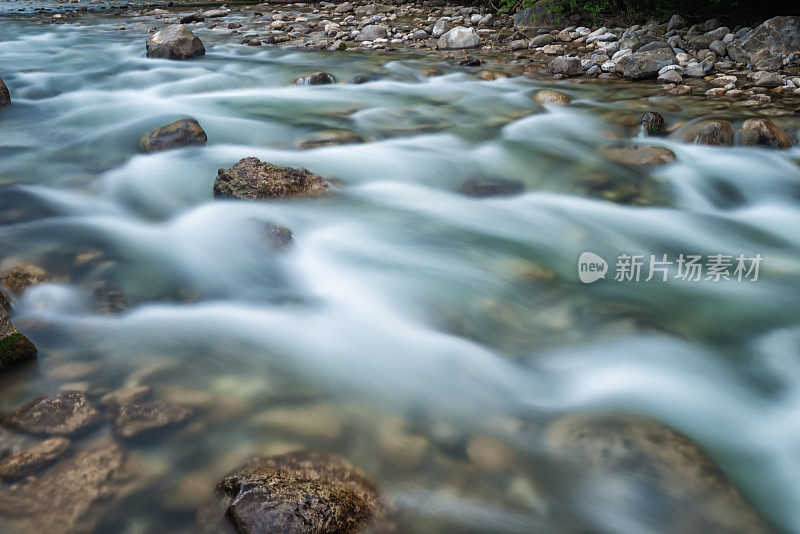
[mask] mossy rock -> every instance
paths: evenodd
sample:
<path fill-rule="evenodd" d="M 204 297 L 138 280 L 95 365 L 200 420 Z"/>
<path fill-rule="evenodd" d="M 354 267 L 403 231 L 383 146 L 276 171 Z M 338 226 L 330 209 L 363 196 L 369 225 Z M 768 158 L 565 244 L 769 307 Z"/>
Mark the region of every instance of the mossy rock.
<path fill-rule="evenodd" d="M 0 340 L 0 370 L 4 370 L 8 368 L 26 361 L 32 360 L 36 358 L 37 352 L 36 345 L 20 332 L 16 332 Z"/>

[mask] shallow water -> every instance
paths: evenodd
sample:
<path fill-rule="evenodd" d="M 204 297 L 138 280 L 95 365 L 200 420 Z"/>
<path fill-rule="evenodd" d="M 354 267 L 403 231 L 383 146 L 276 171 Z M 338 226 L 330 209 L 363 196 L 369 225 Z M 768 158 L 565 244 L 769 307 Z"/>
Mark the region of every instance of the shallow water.
<path fill-rule="evenodd" d="M 39 363 L 0 378 L 0 405 L 15 406 L 53 388 L 78 386 L 98 393 L 136 382 L 153 384 L 157 397 L 196 401 L 202 415 L 182 429 L 129 445 L 157 471 L 157 484 L 108 527 L 120 532 L 192 531 L 195 492 L 201 492 L 253 451 L 279 452 L 309 446 L 341 453 L 370 474 L 410 517 L 412 532 L 570 531 L 570 521 L 593 525 L 593 531 L 640 532 L 667 528 L 619 502 L 568 500 L 570 480 L 549 481 L 542 466 L 557 460 L 517 429 L 565 413 L 602 410 L 647 414 L 681 431 L 703 446 L 766 517 L 785 531 L 800 531 L 800 465 L 798 288 L 800 204 L 800 148 L 787 151 L 685 145 L 666 137 L 655 142 L 676 152 L 677 163 L 648 171 L 632 170 L 597 155 L 608 140 L 638 135 L 632 124 L 646 108 L 661 111 L 670 123 L 712 115 L 740 121 L 750 112 L 700 100 L 679 104 L 658 94 L 657 87 L 606 83 L 562 84 L 575 103 L 567 108 L 542 108 L 532 101 L 535 90 L 554 85 L 503 67 L 512 77 L 491 82 L 423 55 L 364 53 L 338 54 L 243 46 L 225 30 L 196 30 L 209 52 L 201 59 L 182 63 L 143 57 L 149 23 L 97 14 L 66 25 L 42 25 L 33 16 L 0 16 L 0 73 L 12 92 L 13 104 L 0 113 L 0 258 L 41 264 L 55 281 L 34 287 L 15 303 L 15 322 L 40 347 Z M 615 282 L 612 275 L 590 286 L 578 282 L 577 257 L 590 250 L 612 263 L 619 254 L 760 254 L 763 258 L 758 282 Z M 212 201 L 215 172 L 247 156 L 307 168 L 339 184 L 330 197 L 262 203 Z M 144 131 L 185 116 L 195 117 L 208 133 L 209 145 L 142 156 L 136 146 Z M 475 435 L 497 436 L 513 449 L 513 465 L 489 474 L 475 467 L 464 446 Z M 456 192 L 465 179 L 489 174 L 526 183 L 524 195 L 475 199 Z M 366 138 L 364 143 L 298 151 L 297 142 L 327 129 L 344 129 Z M 636 205 L 611 202 L 585 181 L 596 176 L 644 190 Z M 99 314 L 90 299 L 98 286 L 119 288 L 129 307 L 121 314 Z M 295 75 L 323 69 L 342 81 L 370 75 L 370 83 L 309 87 L 292 85 Z M 264 241 L 264 221 L 291 227 L 295 243 L 287 252 L 276 252 Z M 426 446 L 422 458 L 407 458 L 406 438 Z M 426 79 L 422 71 L 434 64 L 446 74 Z M 796 136 L 800 121 L 785 117 L 781 123 Z"/>

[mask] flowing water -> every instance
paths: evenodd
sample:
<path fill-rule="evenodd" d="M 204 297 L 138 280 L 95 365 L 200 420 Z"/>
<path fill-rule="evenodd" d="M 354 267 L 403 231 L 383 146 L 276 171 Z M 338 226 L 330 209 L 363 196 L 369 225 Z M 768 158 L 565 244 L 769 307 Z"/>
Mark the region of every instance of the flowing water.
<path fill-rule="evenodd" d="M 411 530 L 420 532 L 569 531 L 567 517 L 607 532 L 659 531 L 637 509 L 597 496 L 576 502 L 542 468 L 558 459 L 523 430 L 562 414 L 592 411 L 631 412 L 655 417 L 700 443 L 756 507 L 781 530 L 800 532 L 800 414 L 800 305 L 797 274 L 800 267 L 800 152 L 686 145 L 667 138 L 654 141 L 675 151 L 677 163 L 640 172 L 602 158 L 598 149 L 610 140 L 640 135 L 632 125 L 646 108 L 660 110 L 671 124 L 711 115 L 740 121 L 753 112 L 698 100 L 659 98 L 656 86 L 612 83 L 561 84 L 574 105 L 544 109 L 532 100 L 537 89 L 555 86 L 502 66 L 511 76 L 486 83 L 471 70 L 410 52 L 345 54 L 243 46 L 225 30 L 195 29 L 209 52 L 199 61 L 177 62 L 144 58 L 149 24 L 101 12 L 66 25 L 43 25 L 33 15 L 0 16 L 0 70 L 14 101 L 0 112 L 0 259 L 40 264 L 54 277 L 15 301 L 15 322 L 40 347 L 39 363 L 0 378 L 0 402 L 6 408 L 61 387 L 77 387 L 101 393 L 135 382 L 154 385 L 157 397 L 196 402 L 202 415 L 189 426 L 129 445 L 157 471 L 157 483 L 112 524 L 116 532 L 192 532 L 194 499 L 249 454 L 312 447 L 340 453 L 369 473 L 410 518 Z M 272 202 L 224 202 L 211 199 L 216 171 L 246 157 L 307 168 L 338 185 L 331 196 Z M 621 254 L 762 255 L 758 281 L 614 281 L 615 260 Z M 194 116 L 208 133 L 209 145 L 147 155 L 137 152 L 142 133 L 183 116 Z M 457 192 L 464 180 L 484 174 L 524 182 L 524 195 L 475 199 Z M 474 436 L 500 440 L 511 463 L 488 473 L 475 466 Z M 297 141 L 331 128 L 365 137 L 365 143 L 298 151 Z M 577 259 L 588 250 L 610 262 L 607 278 L 590 285 L 578 282 Z M 326 70 L 343 82 L 364 74 L 372 81 L 311 87 L 292 85 L 295 75 L 312 70 Z M 128 303 L 122 314 L 101 313 L 92 301 L 97 287 L 116 288 Z M 282 224 L 294 231 L 294 245 L 279 253 L 264 239 L 265 222 Z M 592 180 L 636 185 L 641 197 L 632 203 L 612 202 L 613 192 L 586 186 Z M 444 77 L 422 77 L 430 65 L 444 70 Z M 800 123 L 790 117 L 781 122 L 796 136 Z"/>

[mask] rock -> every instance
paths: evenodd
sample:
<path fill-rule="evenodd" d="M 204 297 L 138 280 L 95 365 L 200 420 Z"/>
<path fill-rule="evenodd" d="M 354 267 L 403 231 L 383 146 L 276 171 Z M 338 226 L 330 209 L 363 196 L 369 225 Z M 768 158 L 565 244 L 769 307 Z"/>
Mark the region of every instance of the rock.
<path fill-rule="evenodd" d="M 102 421 L 102 415 L 89 400 L 85 393 L 78 391 L 68 391 L 48 394 L 41 396 L 4 418 L 2 422 L 4 426 L 32 434 L 43 435 L 61 435 L 65 436 L 88 430 Z"/>
<path fill-rule="evenodd" d="M 663 530 L 667 527 L 676 527 L 676 531 L 687 529 L 693 532 L 736 533 L 764 533 L 773 531 L 749 504 L 734 485 L 707 454 L 696 444 L 686 437 L 656 421 L 642 417 L 621 415 L 573 415 L 557 420 L 545 429 L 545 443 L 550 451 L 588 468 L 585 476 L 595 480 L 614 480 L 628 486 L 615 489 L 621 494 L 646 496 L 649 517 L 658 522 L 647 525 L 636 523 L 643 529 Z"/>
<path fill-rule="evenodd" d="M 761 87 L 770 88 L 774 87 L 778 87 L 782 85 L 782 80 L 780 75 L 775 72 L 762 71 L 757 73 L 755 81 L 755 85 Z"/>
<path fill-rule="evenodd" d="M 326 403 L 318 403 L 309 405 L 295 406 L 281 406 L 268 409 L 256 415 L 253 419 L 253 423 L 258 426 L 262 426 L 273 429 L 280 429 L 283 433 L 287 433 L 313 440 L 317 442 L 321 440 L 328 441 L 335 441 L 341 437 L 345 428 L 345 420 L 338 409 L 333 405 Z"/>
<path fill-rule="evenodd" d="M 147 57 L 158 58 L 163 58 L 176 60 L 189 59 L 204 55 L 205 49 L 200 39 L 190 30 L 185 26 L 181 24 L 175 24 L 167 27 L 157 32 L 150 37 L 146 43 Z"/>
<path fill-rule="evenodd" d="M 634 79 L 642 79 L 655 77 L 662 68 L 668 65 L 676 64 L 674 52 L 670 49 L 663 48 L 659 48 L 654 50 L 642 52 L 636 52 L 630 55 L 620 58 L 616 66 L 616 71 L 627 78 Z"/>
<path fill-rule="evenodd" d="M 341 457 L 319 452 L 296 452 L 277 456 L 259 457 L 229 474 L 218 483 L 215 497 L 199 511 L 197 523 L 201 533 L 236 532 L 240 534 L 259 534 L 267 532 L 300 533 L 309 534 L 371 532 L 395 532 L 396 528 L 392 520 L 392 512 L 379 490 L 362 472 Z"/>
<path fill-rule="evenodd" d="M 10 92 L 3 80 L 0 77 L 0 106 L 7 105 L 11 103 Z"/>
<path fill-rule="evenodd" d="M 729 121 L 723 120 L 706 120 L 689 125 L 678 131 L 679 136 L 684 142 L 720 146 L 733 146 L 734 132 L 733 127 Z"/>
<path fill-rule="evenodd" d="M 757 61 L 755 65 L 755 69 L 759 71 L 778 71 L 783 65 L 783 61 L 780 56 L 775 56 Z"/>
<path fill-rule="evenodd" d="M 600 150 L 600 154 L 604 157 L 615 162 L 636 167 L 646 167 L 668 163 L 675 161 L 675 154 L 667 148 L 655 146 L 626 145 L 624 146 L 613 146 L 605 147 Z"/>
<path fill-rule="evenodd" d="M 214 197 L 218 199 L 233 198 L 259 200 L 301 196 L 312 194 L 327 193 L 330 189 L 329 184 L 320 177 L 306 170 L 288 167 L 281 167 L 261 161 L 253 156 L 241 160 L 229 169 L 219 169 L 217 177 L 213 187 Z"/>
<path fill-rule="evenodd" d="M 191 410 L 184 406 L 163 402 L 147 402 L 130 404 L 120 407 L 114 420 L 114 432 L 116 436 L 125 439 L 134 438 L 155 431 L 163 433 L 166 427 L 174 426 L 184 422 L 191 414 Z"/>
<path fill-rule="evenodd" d="M 645 135 L 648 136 L 658 136 L 662 135 L 665 127 L 665 121 L 663 116 L 656 112 L 645 112 L 642 116 L 640 121 Z"/>
<path fill-rule="evenodd" d="M 687 85 L 678 85 L 670 89 L 667 94 L 674 96 L 679 96 L 691 94 L 692 90 L 691 86 Z"/>
<path fill-rule="evenodd" d="M 709 48 L 712 42 L 716 40 L 714 36 L 704 34 L 702 35 L 696 36 L 686 40 L 686 45 L 688 49 L 696 51 L 704 50 Z"/>
<path fill-rule="evenodd" d="M 60 457 L 69 447 L 71 443 L 69 439 L 61 437 L 57 437 L 47 439 L 25 449 L 4 458 L 0 462 L 0 478 L 7 480 L 13 480 L 18 479 L 33 473 Z"/>
<path fill-rule="evenodd" d="M 340 4 L 334 9 L 334 13 L 339 14 L 347 13 L 353 11 L 354 8 L 352 3 L 348 2 L 343 2 L 345 3 Z"/>
<path fill-rule="evenodd" d="M 298 85 L 318 85 L 331 84 L 335 82 L 335 78 L 328 73 L 320 71 L 312 72 L 302 74 L 296 78 L 294 82 Z"/>
<path fill-rule="evenodd" d="M 389 31 L 389 26 L 382 24 L 371 24 L 366 26 L 360 31 L 356 37 L 356 41 L 373 41 L 382 38 L 387 38 Z"/>
<path fill-rule="evenodd" d="M 706 66 L 702 63 L 695 63 L 697 64 L 691 65 L 684 70 L 684 76 L 692 78 L 700 78 L 704 77 L 707 73 Z"/>
<path fill-rule="evenodd" d="M 752 118 L 745 121 L 741 129 L 741 139 L 742 145 L 749 146 L 759 146 L 771 148 L 786 149 L 790 148 L 792 143 L 788 134 L 769 120 L 761 118 Z"/>
<path fill-rule="evenodd" d="M 204 22 L 205 18 L 202 12 L 197 12 L 185 16 L 180 19 L 180 24 L 186 24 L 198 22 Z"/>
<path fill-rule="evenodd" d="M 513 449 L 508 445 L 499 439 L 492 437 L 479 435 L 470 439 L 466 446 L 467 457 L 482 470 L 498 472 L 506 470 L 514 463 L 515 455 Z"/>
<path fill-rule="evenodd" d="M 436 39 L 440 38 L 443 35 L 449 31 L 453 28 L 453 24 L 449 20 L 445 18 L 439 18 L 433 26 L 431 30 L 431 36 Z"/>
<path fill-rule="evenodd" d="M 667 31 L 673 31 L 671 30 L 681 29 L 685 28 L 688 24 L 684 18 L 677 14 L 674 14 L 670 19 L 667 25 Z"/>
<path fill-rule="evenodd" d="M 658 75 L 657 81 L 664 83 L 672 83 L 676 84 L 681 83 L 683 79 L 681 75 L 677 70 L 671 69 L 664 72 Z"/>
<path fill-rule="evenodd" d="M 121 407 L 128 404 L 140 402 L 149 398 L 152 393 L 152 387 L 147 385 L 130 385 L 122 389 L 110 392 L 102 396 L 99 403 L 107 408 L 114 409 Z"/>
<path fill-rule="evenodd" d="M 726 75 L 722 76 L 718 76 L 709 82 L 711 86 L 718 87 L 724 87 L 733 84 L 735 85 L 738 81 L 736 76 L 730 75 Z"/>
<path fill-rule="evenodd" d="M 139 144 L 140 151 L 146 153 L 150 153 L 174 149 L 189 146 L 204 146 L 207 142 L 207 135 L 198 122 L 192 118 L 184 118 L 157 128 L 149 132 L 142 137 Z"/>
<path fill-rule="evenodd" d="M 524 192 L 525 186 L 523 182 L 492 176 L 482 176 L 471 178 L 465 181 L 459 189 L 460 193 L 467 196 L 476 197 L 507 196 L 517 195 Z"/>
<path fill-rule="evenodd" d="M 529 47 L 533 48 L 540 47 L 551 44 L 553 41 L 553 36 L 550 34 L 542 34 L 534 37 L 529 43 Z"/>
<path fill-rule="evenodd" d="M 98 523 L 126 497 L 138 489 L 139 482 L 130 466 L 126 462 L 125 454 L 117 444 L 94 444 L 64 459 L 35 478 L 31 478 L 0 494 L 0 524 L 9 532 L 39 532 L 76 534 L 97 531 Z"/>
<path fill-rule="evenodd" d="M 279 251 L 285 250 L 293 243 L 293 234 L 290 229 L 274 223 L 269 222 L 264 225 L 265 236 L 268 243 L 275 249 Z"/>
<path fill-rule="evenodd" d="M 38 266 L 30 264 L 19 264 L 5 270 L 0 275 L 0 284 L 6 289 L 18 295 L 19 295 L 31 287 L 38 284 L 51 281 L 51 278 L 45 270 Z"/>
<path fill-rule="evenodd" d="M 765 49 L 772 55 L 788 54 L 795 51 L 800 50 L 800 16 L 777 16 L 766 21 L 740 38 L 733 40 L 727 47 L 729 56 L 735 61 L 746 64 L 751 61 L 751 56 Z"/>
<path fill-rule="evenodd" d="M 642 46 L 637 50 L 640 52 L 645 52 L 659 49 L 663 48 L 672 51 L 672 46 L 667 43 L 663 41 L 652 41 Z"/>
<path fill-rule="evenodd" d="M 563 21 L 563 17 L 559 15 L 557 10 L 558 4 L 552 0 L 541 0 L 536 2 L 533 6 L 524 8 L 514 15 L 512 19 L 514 27 L 552 28 L 558 25 Z"/>
<path fill-rule="evenodd" d="M 580 59 L 575 57 L 559 56 L 551 61 L 548 66 L 551 71 L 555 74 L 562 74 L 566 76 L 580 76 L 583 72 Z"/>
<path fill-rule="evenodd" d="M 24 362 L 34 360 L 37 354 L 37 349 L 33 342 L 18 331 L 11 321 L 7 310 L 8 304 L 6 297 L 0 291 L 0 326 L 0 372 Z"/>
<path fill-rule="evenodd" d="M 473 29 L 459 26 L 450 30 L 445 34 L 441 36 L 437 42 L 437 48 L 446 50 L 475 48 L 480 45 L 480 38 Z"/>
<path fill-rule="evenodd" d="M 555 90 L 544 89 L 537 92 L 535 96 L 535 101 L 541 105 L 566 105 L 572 102 L 569 96 L 562 92 Z"/>
<path fill-rule="evenodd" d="M 364 139 L 356 133 L 345 130 L 331 130 L 317 133 L 312 136 L 299 141 L 296 146 L 302 150 L 312 149 L 322 147 L 349 144 L 363 143 Z"/>
<path fill-rule="evenodd" d="M 726 44 L 719 40 L 714 40 L 716 41 L 711 42 L 709 46 L 710 50 L 720 57 L 724 57 L 727 53 L 727 49 Z"/>
<path fill-rule="evenodd" d="M 211 18 L 215 18 L 226 17 L 229 12 L 227 9 L 217 9 L 213 10 L 203 11 L 203 16 L 207 19 Z"/>

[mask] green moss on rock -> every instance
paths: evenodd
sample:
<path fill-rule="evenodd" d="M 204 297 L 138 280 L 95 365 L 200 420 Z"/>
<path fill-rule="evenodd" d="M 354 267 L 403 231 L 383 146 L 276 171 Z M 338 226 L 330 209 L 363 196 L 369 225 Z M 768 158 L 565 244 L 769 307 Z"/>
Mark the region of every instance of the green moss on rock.
<path fill-rule="evenodd" d="M 17 332 L 0 339 L 0 371 L 25 361 L 35 359 L 37 352 L 36 345 L 21 333 Z"/>

